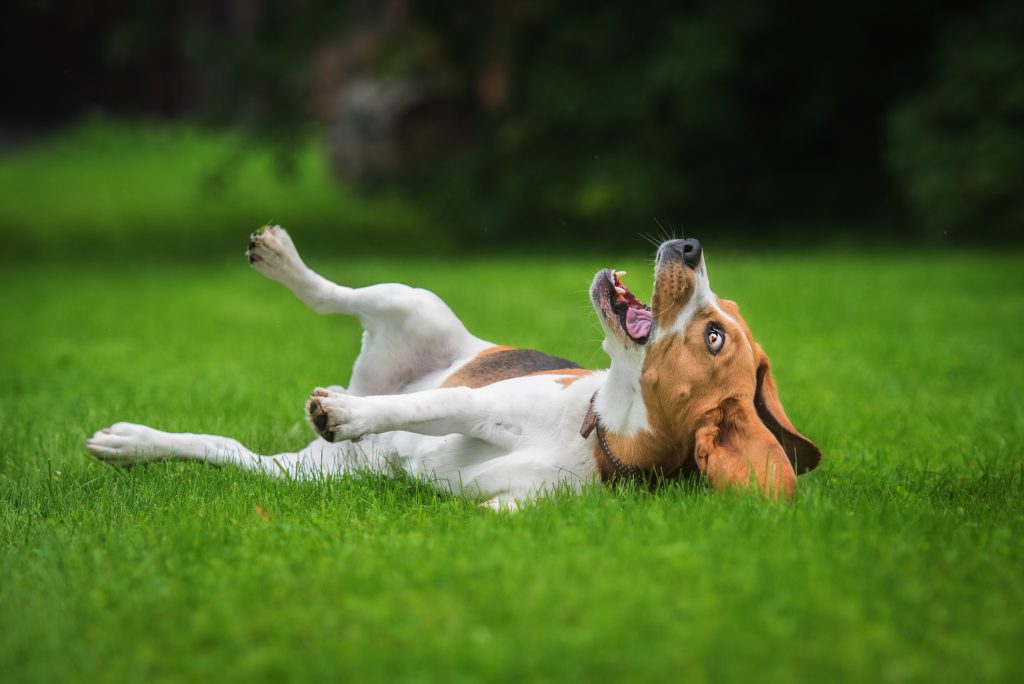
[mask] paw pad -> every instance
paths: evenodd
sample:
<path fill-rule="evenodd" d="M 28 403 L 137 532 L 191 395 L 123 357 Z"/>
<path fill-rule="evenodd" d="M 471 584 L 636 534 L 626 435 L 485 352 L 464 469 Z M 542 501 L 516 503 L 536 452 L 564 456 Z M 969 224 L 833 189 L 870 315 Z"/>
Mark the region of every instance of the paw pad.
<path fill-rule="evenodd" d="M 313 399 L 308 403 L 307 412 L 310 420 L 315 430 L 325 441 L 334 442 L 334 434 L 328 430 L 328 415 L 319 401 Z"/>

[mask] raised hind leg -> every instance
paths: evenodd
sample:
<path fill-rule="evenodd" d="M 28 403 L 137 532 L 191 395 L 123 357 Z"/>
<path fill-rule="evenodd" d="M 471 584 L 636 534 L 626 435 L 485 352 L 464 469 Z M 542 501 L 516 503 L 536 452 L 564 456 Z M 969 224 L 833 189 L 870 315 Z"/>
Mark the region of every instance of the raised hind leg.
<path fill-rule="evenodd" d="M 493 345 L 473 336 L 445 303 L 435 294 L 426 290 L 393 283 L 353 288 L 334 283 L 314 272 L 304 264 L 287 232 L 275 225 L 256 232 L 250 238 L 247 254 L 252 267 L 269 278 L 285 285 L 302 301 L 319 313 L 352 315 L 360 320 L 365 330 L 361 353 L 354 366 L 348 393 L 356 395 L 401 393 L 434 374 Z"/>

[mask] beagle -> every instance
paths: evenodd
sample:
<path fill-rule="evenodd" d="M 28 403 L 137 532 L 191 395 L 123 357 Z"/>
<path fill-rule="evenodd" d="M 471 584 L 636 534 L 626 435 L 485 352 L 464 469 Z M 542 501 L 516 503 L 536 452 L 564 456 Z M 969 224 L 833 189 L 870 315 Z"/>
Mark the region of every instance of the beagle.
<path fill-rule="evenodd" d="M 398 468 L 458 494 L 481 497 L 493 508 L 506 508 L 564 486 L 576 491 L 589 482 L 676 478 L 700 473 L 716 488 L 754 486 L 772 498 L 794 496 L 797 475 L 817 467 L 821 451 L 793 427 L 779 400 L 766 354 L 753 338 L 735 303 L 713 295 L 700 243 L 693 239 L 665 241 L 657 251 L 653 297 L 650 307 L 637 299 L 623 283 L 624 272 L 607 269 L 596 273 L 589 294 L 606 336 L 602 345 L 612 361 L 609 370 L 589 371 L 570 361 L 534 351 L 494 345 L 471 334 L 438 295 L 396 283 L 352 289 L 329 281 L 306 267 L 285 230 L 276 226 L 258 230 L 249 240 L 247 255 L 252 268 L 284 285 L 317 313 L 353 315 L 366 329 L 348 387 L 316 388 L 306 404 L 307 419 L 319 437 L 299 452 L 262 457 L 227 437 L 167 432 L 122 422 L 96 432 L 85 444 L 92 455 L 111 464 L 129 464 L 173 457 L 234 465 L 295 478 L 372 471 L 391 474 Z"/>

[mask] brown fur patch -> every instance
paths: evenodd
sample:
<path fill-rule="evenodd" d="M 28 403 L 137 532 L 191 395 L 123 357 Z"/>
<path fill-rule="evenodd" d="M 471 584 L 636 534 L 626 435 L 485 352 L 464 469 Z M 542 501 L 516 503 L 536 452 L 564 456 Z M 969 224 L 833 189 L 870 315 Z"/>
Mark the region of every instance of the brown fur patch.
<path fill-rule="evenodd" d="M 532 350 L 518 349 L 507 347 L 492 347 L 480 353 L 449 376 L 441 386 L 446 387 L 454 387 L 463 386 L 473 388 L 482 387 L 502 380 L 547 372 L 567 374 L 582 370 L 580 366 L 571 361 Z"/>
<path fill-rule="evenodd" d="M 692 466 L 697 436 L 725 419 L 725 407 L 752 404 L 755 386 L 755 362 L 749 346 L 740 340 L 744 333 L 718 317 L 713 309 L 708 307 L 696 313 L 683 332 L 664 335 L 648 346 L 642 371 L 641 391 L 651 429 L 626 437 L 617 435 L 608 439 L 619 458 L 625 463 L 645 468 L 660 467 L 666 474 L 678 472 Z M 719 320 L 730 336 L 730 342 L 716 357 L 709 354 L 704 343 L 704 331 L 709 320 Z M 757 417 L 750 411 L 743 418 Z"/>
<path fill-rule="evenodd" d="M 652 296 L 651 305 L 652 314 L 659 327 L 666 329 L 672 326 L 693 295 L 696 282 L 696 275 L 693 269 L 678 263 L 671 263 L 661 267 L 657 277 L 656 288 Z"/>
<path fill-rule="evenodd" d="M 498 345 L 484 350 L 479 353 L 476 358 L 486 355 L 506 351 L 515 350 L 516 348 L 509 346 Z"/>
<path fill-rule="evenodd" d="M 541 371 L 529 374 L 530 377 L 544 375 L 555 375 L 564 376 L 555 381 L 564 386 L 562 388 L 567 388 L 573 383 L 583 377 L 592 373 L 589 369 L 578 368 L 566 368 Z"/>

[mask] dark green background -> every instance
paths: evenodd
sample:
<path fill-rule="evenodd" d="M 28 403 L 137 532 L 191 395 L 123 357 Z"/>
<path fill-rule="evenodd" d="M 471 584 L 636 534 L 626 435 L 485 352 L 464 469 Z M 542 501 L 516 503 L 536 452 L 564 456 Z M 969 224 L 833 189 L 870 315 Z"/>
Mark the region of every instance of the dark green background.
<path fill-rule="evenodd" d="M 287 178 L 301 140 L 321 135 L 323 126 L 311 113 L 312 78 L 318 45 L 369 30 L 385 6 L 399 6 L 406 17 L 369 66 L 372 77 L 385 80 L 413 76 L 441 84 L 448 97 L 464 106 L 468 143 L 360 190 L 365 197 L 405 197 L 432 219 L 432 233 L 442 245 L 555 243 L 623 246 L 660 223 L 671 229 L 760 243 L 877 239 L 943 245 L 1019 241 L 1024 223 L 1024 5 L 1008 0 L 783 2 L 576 2 L 572 0 L 460 3 L 431 0 L 378 3 L 195 2 L 103 0 L 86 4 L 21 0 L 1 9 L 4 107 L 0 117 L 3 147 L 15 151 L 89 115 L 187 121 L 257 137 L 277 150 L 277 169 Z M 474 76 L 498 54 L 509 68 L 508 102 L 496 110 L 474 101 Z M 230 177 L 238 158 L 226 155 L 209 163 L 210 182 L 194 190 L 203 201 L 216 202 L 219 182 Z"/>

